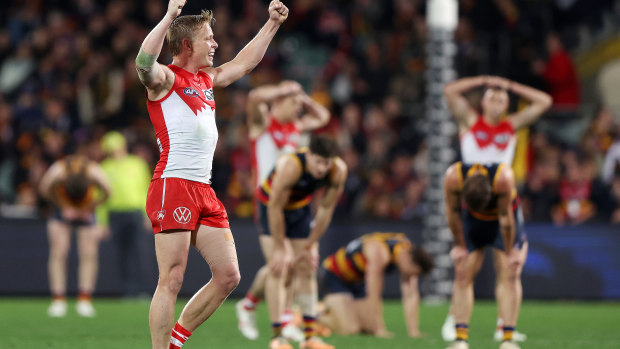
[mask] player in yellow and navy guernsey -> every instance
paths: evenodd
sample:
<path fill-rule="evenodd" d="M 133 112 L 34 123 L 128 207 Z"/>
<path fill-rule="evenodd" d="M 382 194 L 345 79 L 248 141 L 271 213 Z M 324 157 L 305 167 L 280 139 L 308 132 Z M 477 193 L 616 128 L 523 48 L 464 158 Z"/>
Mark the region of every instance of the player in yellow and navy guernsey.
<path fill-rule="evenodd" d="M 522 220 L 513 173 L 509 166 L 504 164 L 465 164 L 458 161 L 447 170 L 444 181 L 447 220 L 454 237 L 455 245 L 450 253 L 455 265 L 455 277 L 452 302 L 456 323 L 456 339 L 449 348 L 454 349 L 468 349 L 468 325 L 474 303 L 473 288 L 473 281 L 483 262 L 485 246 L 494 247 L 495 256 L 498 261 L 497 279 L 504 281 L 498 284 L 503 286 L 497 292 L 498 305 L 501 314 L 505 314 L 504 337 L 499 349 L 519 349 L 512 337 L 517 321 L 521 289 L 519 279 L 527 252 L 527 241 L 522 225 Z"/>
<path fill-rule="evenodd" d="M 97 206 L 106 201 L 110 194 L 110 184 L 106 174 L 98 164 L 81 155 L 71 155 L 53 163 L 43 176 L 39 185 L 39 190 L 43 197 L 53 205 L 55 211 L 49 218 L 47 228 L 49 243 L 48 278 L 53 298 L 47 314 L 52 317 L 65 317 L 67 310 L 66 294 L 67 278 L 67 266 L 73 229 L 76 233 L 78 254 L 78 300 L 76 304 L 76 310 L 79 315 L 85 317 L 94 317 L 96 313 L 91 301 L 91 296 L 95 289 L 98 269 L 98 248 L 101 236 L 101 227 L 96 223 L 94 212 Z"/>
<path fill-rule="evenodd" d="M 412 244 L 403 233 L 383 233 L 377 232 L 357 238 L 325 259 L 322 264 L 325 272 L 322 282 L 326 293 L 324 300 L 325 310 L 318 320 L 336 333 L 345 335 L 363 333 L 384 337 L 393 336 L 386 329 L 383 317 L 382 295 L 384 275 L 397 270 L 400 274 L 402 301 L 408 333 L 412 338 L 420 337 L 418 309 L 419 305 L 418 276 L 428 273 L 432 267 L 432 257 L 421 248 Z"/>
<path fill-rule="evenodd" d="M 305 339 L 300 345 L 300 349 L 333 349 L 333 346 L 323 343 L 316 335 L 316 322 L 318 298 L 316 272 L 318 265 L 318 242 L 329 224 L 337 201 L 343 190 L 348 168 L 343 160 L 336 156 L 337 148 L 335 141 L 325 136 L 312 135 L 308 149 L 303 149 L 296 153 L 283 156 L 278 160 L 274 169 L 258 189 L 257 196 L 259 200 L 259 229 L 262 234 L 271 235 L 272 239 L 261 239 L 261 246 L 269 267 L 269 273 L 266 281 L 265 294 L 274 336 L 269 348 L 286 349 L 293 347 L 282 337 L 280 320 L 286 296 L 285 283 L 288 273 L 292 273 L 296 287 L 295 302 L 300 306 L 304 323 Z M 310 205 L 314 193 L 321 188 L 325 188 L 313 220 Z M 297 258 L 293 262 L 293 255 Z"/>

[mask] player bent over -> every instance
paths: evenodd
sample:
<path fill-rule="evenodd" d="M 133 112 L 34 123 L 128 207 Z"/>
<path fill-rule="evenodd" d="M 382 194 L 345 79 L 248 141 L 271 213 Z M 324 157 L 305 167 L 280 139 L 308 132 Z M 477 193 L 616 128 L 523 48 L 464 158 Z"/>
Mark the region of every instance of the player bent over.
<path fill-rule="evenodd" d="M 336 156 L 337 148 L 335 141 L 324 136 L 312 135 L 309 148 L 280 158 L 272 172 L 260 187 L 257 193 L 259 200 L 259 221 L 262 234 L 272 235 L 271 244 L 263 243 L 262 248 L 269 267 L 265 292 L 274 337 L 270 343 L 270 349 L 288 349 L 293 347 L 282 337 L 280 319 L 282 314 L 286 297 L 285 282 L 289 272 L 298 282 L 295 302 L 300 306 L 303 316 L 305 339 L 300 345 L 300 349 L 331 349 L 335 347 L 323 343 L 316 335 L 316 322 L 318 297 L 316 271 L 318 266 L 318 241 L 330 223 L 335 206 L 343 190 L 347 172 L 347 168 L 343 160 Z M 325 191 L 320 201 L 313 221 L 310 205 L 314 193 L 324 187 Z M 293 262 L 293 254 L 297 258 Z"/>
<path fill-rule="evenodd" d="M 512 164 L 517 144 L 517 131 L 526 128 L 540 118 L 552 104 L 552 97 L 544 92 L 522 84 L 497 76 L 477 76 L 463 78 L 447 84 L 444 89 L 444 94 L 447 104 L 459 127 L 460 143 L 460 148 L 463 161 L 467 163 L 499 163 Z M 464 95 L 467 91 L 482 86 L 486 87 L 481 101 L 479 111 L 472 105 Z M 457 335 L 454 329 L 454 317 L 451 311 L 442 327 L 442 337 L 447 341 L 453 341 Z M 523 101 L 527 101 L 528 105 L 521 108 L 516 113 L 509 113 L 510 94 L 516 95 Z M 503 337 L 502 326 L 505 317 L 499 308 L 494 339 L 500 341 Z M 515 341 L 523 341 L 527 338 L 524 333 L 514 332 Z M 500 279 L 495 288 L 496 293 L 506 286 L 501 284 Z M 495 266 L 499 262 L 494 258 Z M 523 296 L 519 295 L 519 304 Z"/>
<path fill-rule="evenodd" d="M 520 277 L 527 252 L 527 240 L 523 231 L 521 214 L 512 170 L 505 164 L 480 165 L 457 162 L 447 170 L 444 181 L 447 220 L 454 237 L 455 245 L 450 253 L 455 265 L 455 279 L 453 288 L 452 305 L 455 317 L 456 339 L 448 349 L 468 349 L 468 326 L 474 302 L 473 281 L 483 262 L 485 246 L 494 247 L 494 252 L 497 262 L 497 277 L 503 286 L 497 293 L 499 312 L 504 315 L 503 340 L 499 349 L 519 349 L 513 338 L 517 321 L 520 289 Z"/>
<path fill-rule="evenodd" d="M 247 106 L 247 121 L 249 138 L 251 142 L 253 176 L 257 188 L 261 185 L 275 165 L 278 158 L 283 155 L 295 152 L 302 132 L 309 132 L 324 126 L 328 123 L 330 115 L 328 110 L 305 93 L 301 85 L 295 81 L 285 80 L 276 85 L 264 85 L 253 89 L 249 92 Z M 268 267 L 264 266 L 257 272 L 252 284 L 245 297 L 236 304 L 236 313 L 238 321 L 238 328 L 245 337 L 252 340 L 257 339 L 259 334 L 256 324 L 255 310 L 257 305 L 264 296 L 265 283 L 268 272 Z M 293 316 L 290 309 L 294 294 L 291 290 L 288 294 L 286 308 L 281 320 L 283 337 L 300 342 L 304 339 L 304 334 L 293 322 Z M 270 235 L 261 234 L 259 240 L 261 244 L 272 244 Z M 287 281 L 287 288 L 295 283 L 290 277 Z M 258 221 L 258 213 L 256 209 L 255 217 Z"/>
<path fill-rule="evenodd" d="M 54 205 L 54 212 L 48 221 L 48 234 L 50 249 L 48 264 L 48 271 L 50 287 L 54 299 L 48 309 L 48 315 L 52 317 L 62 317 L 66 315 L 67 307 L 66 300 L 67 260 L 71 242 L 72 229 L 76 228 L 77 244 L 79 261 L 78 268 L 78 301 L 75 308 L 79 316 L 94 317 L 96 313 L 91 301 L 91 295 L 94 290 L 97 278 L 98 264 L 98 247 L 101 236 L 101 228 L 96 225 L 94 213 L 95 208 L 109 197 L 110 191 L 109 182 L 104 172 L 98 164 L 82 156 L 74 155 L 58 161 L 53 164 L 44 175 L 39 185 L 42 196 Z"/>
<path fill-rule="evenodd" d="M 385 274 L 398 270 L 400 276 L 402 300 L 408 335 L 415 338 L 422 336 L 419 330 L 419 305 L 418 276 L 428 273 L 432 267 L 432 257 L 421 248 L 412 244 L 403 233 L 371 233 L 355 239 L 325 259 L 322 264 L 325 271 L 323 278 L 323 285 L 325 289 L 324 309 L 318 321 L 337 334 L 346 335 L 363 333 L 381 337 L 390 337 L 394 334 L 387 331 L 384 323 L 382 295 Z"/>
<path fill-rule="evenodd" d="M 136 60 L 138 75 L 147 91 L 147 106 L 160 150 L 160 157 L 148 192 L 146 209 L 155 234 L 155 246 L 159 272 L 158 284 L 152 299 L 149 315 L 149 324 L 153 349 L 180 348 L 195 329 L 210 317 L 238 284 L 240 277 L 234 241 L 225 209 L 210 186 L 212 163 L 218 136 L 215 120 L 215 102 L 212 89 L 226 86 L 246 75 L 261 61 L 269 44 L 279 27 L 288 16 L 288 9 L 279 0 L 273 0 L 269 6 L 269 18 L 259 33 L 229 62 L 214 68 L 214 53 L 218 46 L 214 38 L 212 27 L 214 20 L 211 11 L 204 11 L 199 15 L 179 16 L 186 0 L 170 0 L 166 14 L 145 39 Z M 194 246 L 211 267 L 212 279 L 191 298 L 181 313 L 178 322 L 174 325 L 174 306 L 183 281 L 190 245 Z M 162 48 L 166 36 L 173 59 L 169 66 L 155 62 Z"/>

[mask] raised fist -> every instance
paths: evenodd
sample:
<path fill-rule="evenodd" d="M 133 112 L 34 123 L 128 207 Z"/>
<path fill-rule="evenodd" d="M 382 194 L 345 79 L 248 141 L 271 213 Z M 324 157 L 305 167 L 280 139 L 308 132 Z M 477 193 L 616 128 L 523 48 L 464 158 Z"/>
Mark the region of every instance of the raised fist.
<path fill-rule="evenodd" d="M 169 3 L 167 11 L 167 15 L 174 19 L 175 18 L 180 14 L 182 9 L 186 2 L 186 0 L 170 0 Z"/>
<path fill-rule="evenodd" d="M 270 19 L 276 21 L 280 24 L 284 22 L 287 19 L 289 11 L 288 9 L 281 1 L 277 0 L 272 0 L 269 6 L 269 11 Z"/>

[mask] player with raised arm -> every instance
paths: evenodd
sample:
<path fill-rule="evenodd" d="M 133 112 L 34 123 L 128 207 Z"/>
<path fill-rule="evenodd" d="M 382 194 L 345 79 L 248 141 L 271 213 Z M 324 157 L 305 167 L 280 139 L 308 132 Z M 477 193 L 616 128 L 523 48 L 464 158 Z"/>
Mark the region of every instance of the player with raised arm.
<path fill-rule="evenodd" d="M 249 92 L 247 107 L 249 137 L 251 142 L 252 164 L 256 187 L 264 181 L 280 156 L 294 152 L 297 148 L 301 132 L 309 132 L 324 126 L 328 123 L 330 115 L 327 109 L 307 95 L 299 83 L 287 80 L 275 85 L 266 85 L 258 87 Z M 253 340 L 258 338 L 258 330 L 256 324 L 255 308 L 257 304 L 264 296 L 265 281 L 269 269 L 264 265 L 257 273 L 251 286 L 245 297 L 236 304 L 236 312 L 238 320 L 238 328 L 245 337 Z M 288 304 L 281 320 L 283 337 L 299 341 L 304 340 L 304 335 L 292 322 L 293 315 Z M 271 243 L 271 235 L 260 235 L 259 240 L 262 245 Z M 292 292 L 288 292 L 287 303 L 292 301 Z M 287 285 L 293 285 L 292 280 L 288 280 Z"/>
<path fill-rule="evenodd" d="M 444 191 L 447 220 L 453 235 L 455 244 L 450 253 L 455 265 L 455 278 L 453 289 L 452 305 L 456 324 L 456 339 L 448 349 L 468 349 L 468 327 L 474 303 L 473 284 L 475 276 L 482 265 L 486 246 L 493 246 L 498 263 L 496 270 L 497 278 L 501 280 L 501 292 L 497 293 L 499 313 L 504 316 L 503 337 L 499 349 L 519 349 L 513 338 L 518 317 L 520 274 L 527 254 L 527 241 L 522 228 L 522 217 L 518 203 L 518 198 L 512 171 L 506 164 L 466 164 L 458 162 L 449 167 L 444 178 Z"/>
<path fill-rule="evenodd" d="M 261 61 L 269 44 L 280 26 L 288 16 L 288 8 L 278 0 L 271 1 L 268 11 L 269 19 L 252 40 L 229 62 L 214 68 L 214 53 L 218 46 L 211 31 L 214 20 L 211 11 L 204 11 L 199 15 L 179 16 L 186 0 L 170 0 L 165 16 L 145 38 L 136 59 L 136 70 L 147 91 L 147 106 L 160 150 L 160 157 L 148 192 L 146 209 L 155 234 L 155 246 L 160 278 L 151 303 L 149 319 L 153 349 L 180 348 L 196 328 L 210 317 L 238 284 L 240 277 L 234 241 L 225 209 L 210 186 L 212 162 L 218 136 L 215 120 L 215 103 L 212 88 L 226 86 L 246 75 Z M 174 306 L 183 281 L 190 245 L 194 246 L 210 266 L 213 275 L 211 280 L 192 297 L 183 310 L 176 325 L 174 321 Z M 172 65 L 163 65 L 156 61 L 161 51 L 165 37 L 173 57 Z"/>
<path fill-rule="evenodd" d="M 64 317 L 67 311 L 66 294 L 67 272 L 67 260 L 71 244 L 71 237 L 72 229 L 76 230 L 78 254 L 78 300 L 76 304 L 76 310 L 79 315 L 85 317 L 94 317 L 96 313 L 91 301 L 97 279 L 98 263 L 98 248 L 101 236 L 101 228 L 96 225 L 94 212 L 97 206 L 106 201 L 110 194 L 110 186 L 109 181 L 103 170 L 97 163 L 79 155 L 73 155 L 53 163 L 44 175 L 39 185 L 39 190 L 42 196 L 53 204 L 54 210 L 48 221 L 48 235 L 50 251 L 48 263 L 48 274 L 53 300 L 47 312 L 50 317 Z"/>
<path fill-rule="evenodd" d="M 445 86 L 444 95 L 450 110 L 457 122 L 459 130 L 461 154 L 464 163 L 504 163 L 510 166 L 513 161 L 517 140 L 515 131 L 528 126 L 540 118 L 553 102 L 551 96 L 544 92 L 522 84 L 498 76 L 479 76 L 459 79 Z M 481 113 L 477 112 L 463 95 L 467 91 L 482 86 L 486 86 L 481 103 Z M 509 103 L 509 91 L 530 102 L 528 106 L 515 113 L 507 114 Z M 453 341 L 456 335 L 453 313 L 449 313 L 442 328 L 442 337 L 447 341 Z M 503 337 L 501 329 L 504 317 L 500 310 L 497 321 L 497 329 L 494 334 L 494 339 L 500 341 Z M 515 333 L 515 340 L 520 341 L 526 340 L 526 336 L 521 333 Z M 496 284 L 496 295 L 503 287 L 500 279 Z M 494 258 L 496 267 L 500 260 L 495 252 Z M 518 299 L 522 298 L 521 291 Z"/>
<path fill-rule="evenodd" d="M 265 294 L 274 336 L 270 344 L 270 349 L 292 349 L 291 345 L 282 337 L 280 321 L 286 297 L 285 281 L 289 272 L 297 281 L 295 301 L 300 306 L 303 316 L 305 339 L 300 345 L 300 349 L 333 349 L 333 346 L 323 343 L 316 335 L 316 324 L 318 296 L 316 273 L 318 265 L 318 242 L 330 223 L 337 202 L 344 188 L 347 172 L 347 167 L 343 160 L 336 156 L 337 148 L 336 142 L 325 136 L 312 135 L 308 149 L 303 149 L 296 153 L 281 157 L 273 170 L 257 191 L 259 201 L 259 228 L 262 234 L 271 235 L 270 243 L 265 243 L 261 246 L 269 267 L 265 290 Z M 321 188 L 325 189 L 313 220 L 310 205 L 314 193 Z"/>
<path fill-rule="evenodd" d="M 418 277 L 427 273 L 431 270 L 433 262 L 431 256 L 421 248 L 412 244 L 410 240 L 402 233 L 387 233 L 377 232 L 358 237 L 323 260 L 322 266 L 325 270 L 323 281 L 325 295 L 324 300 L 324 308 L 318 321 L 337 334 L 346 335 L 363 333 L 380 337 L 392 337 L 392 333 L 387 331 L 384 321 L 382 295 L 385 276 L 394 271 L 399 272 L 403 308 L 408 335 L 414 338 L 423 336 L 419 330 L 419 302 Z"/>

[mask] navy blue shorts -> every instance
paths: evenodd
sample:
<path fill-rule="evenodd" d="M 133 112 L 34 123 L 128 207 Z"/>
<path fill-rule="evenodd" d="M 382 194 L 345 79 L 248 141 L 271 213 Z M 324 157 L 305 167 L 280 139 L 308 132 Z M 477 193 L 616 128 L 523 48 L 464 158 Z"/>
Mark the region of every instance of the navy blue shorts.
<path fill-rule="evenodd" d="M 295 210 L 284 210 L 285 228 L 285 237 L 292 239 L 304 239 L 309 237 L 311 229 L 312 216 L 310 206 L 309 204 L 303 207 Z M 258 203 L 259 213 L 259 222 L 258 229 L 261 234 L 271 235 L 268 222 L 267 206 L 261 202 Z"/>
<path fill-rule="evenodd" d="M 325 296 L 330 294 L 343 293 L 347 293 L 352 294 L 354 299 L 361 299 L 366 297 L 366 290 L 364 282 L 348 283 L 342 280 L 335 274 L 323 268 L 322 267 L 323 272 L 322 283 L 322 289 Z"/>
<path fill-rule="evenodd" d="M 475 217 L 467 210 L 463 210 L 461 214 L 463 225 L 463 230 L 467 248 L 469 252 L 488 246 L 504 250 L 504 244 L 501 234 L 498 220 L 490 220 L 492 221 L 481 220 Z M 523 226 L 523 217 L 520 205 L 514 212 L 515 222 L 515 247 L 521 249 L 527 238 Z"/>

